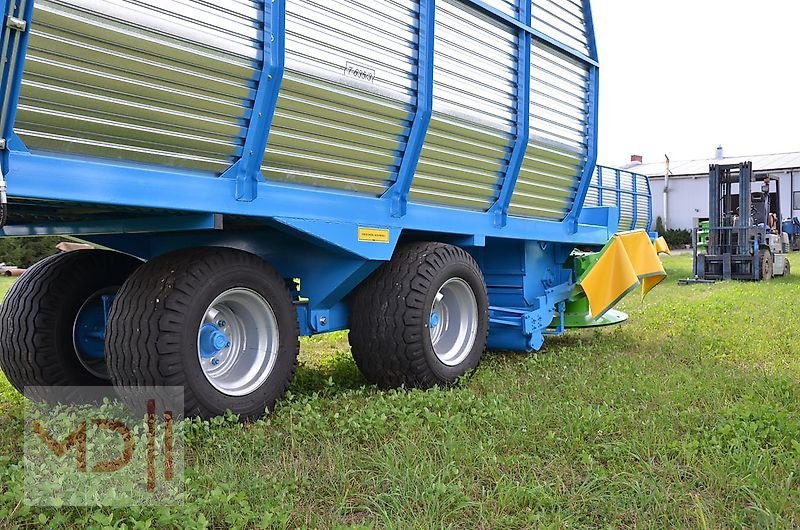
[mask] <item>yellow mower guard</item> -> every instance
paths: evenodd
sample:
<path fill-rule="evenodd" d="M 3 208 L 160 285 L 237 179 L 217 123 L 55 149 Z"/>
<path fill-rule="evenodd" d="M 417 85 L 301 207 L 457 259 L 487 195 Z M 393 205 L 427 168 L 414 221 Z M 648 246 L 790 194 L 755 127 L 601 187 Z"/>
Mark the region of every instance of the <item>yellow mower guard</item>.
<path fill-rule="evenodd" d="M 667 277 L 658 253 L 669 253 L 669 247 L 661 237 L 652 243 L 649 236 L 644 230 L 618 233 L 606 244 L 594 266 L 584 273 L 578 281 L 578 285 L 588 299 L 591 317 L 597 319 L 601 317 L 638 286 L 642 285 L 642 300 L 656 286 Z"/>

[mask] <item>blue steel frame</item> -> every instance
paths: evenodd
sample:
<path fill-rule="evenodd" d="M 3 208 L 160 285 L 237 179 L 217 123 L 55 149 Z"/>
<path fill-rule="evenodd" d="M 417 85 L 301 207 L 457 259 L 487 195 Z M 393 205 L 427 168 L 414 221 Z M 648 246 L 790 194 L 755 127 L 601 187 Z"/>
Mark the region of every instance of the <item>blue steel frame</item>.
<path fill-rule="evenodd" d="M 489 213 L 457 210 L 433 205 L 409 203 L 407 215 L 401 219 L 393 217 L 385 201 L 378 198 L 320 189 L 303 189 L 301 194 L 296 186 L 268 182 L 257 182 L 258 194 L 251 203 L 239 202 L 235 196 L 236 182 L 231 179 L 221 179 L 212 174 L 196 172 L 176 172 L 163 168 L 138 166 L 116 162 L 73 159 L 11 151 L 11 169 L 7 178 L 11 194 L 15 197 L 152 209 L 174 210 L 176 206 L 175 193 L 179 189 L 186 195 L 181 211 L 201 213 L 215 212 L 220 214 L 264 218 L 293 218 L 314 222 L 333 239 L 329 241 L 357 253 L 375 247 L 375 243 L 358 242 L 354 226 L 421 231 L 470 236 L 536 240 L 602 246 L 608 241 L 616 227 L 581 222 L 578 232 L 571 230 L 562 222 L 510 217 L 505 227 L 496 227 Z"/>
<path fill-rule="evenodd" d="M 29 153 L 12 144 L 8 164 L 9 195 L 17 197 L 149 208 L 175 209 L 174 190 L 181 190 L 186 200 L 179 208 L 187 212 L 208 212 L 264 218 L 272 217 L 295 218 L 317 222 L 326 238 L 334 238 L 335 244 L 362 256 L 375 254 L 366 249 L 375 243 L 359 242 L 353 235 L 353 225 L 403 230 L 418 230 L 470 236 L 529 239 L 587 245 L 603 245 L 611 235 L 608 226 L 581 223 L 581 219 L 598 219 L 599 215 L 581 216 L 583 201 L 596 160 L 597 62 L 589 0 L 583 1 L 591 54 L 587 56 L 534 30 L 528 23 L 530 13 L 523 9 L 524 22 L 508 16 L 480 0 L 461 0 L 584 63 L 590 68 L 589 106 L 589 152 L 573 210 L 564 222 L 512 217 L 505 224 L 496 222 L 497 211 L 477 212 L 456 210 L 442 206 L 407 203 L 407 196 L 430 120 L 433 77 L 434 0 L 421 0 L 420 29 L 420 72 L 425 79 L 420 81 L 415 122 L 395 191 L 378 198 L 320 189 L 302 188 L 265 181 L 260 171 L 271 119 L 274 114 L 283 71 L 285 47 L 280 37 L 269 43 L 266 35 L 283 33 L 286 0 L 265 1 L 265 22 L 275 26 L 281 31 L 265 31 L 265 62 L 256 99 L 263 108 L 251 121 L 242 158 L 224 173 L 237 178 L 224 179 L 210 173 L 172 170 L 168 168 Z M 530 76 L 522 75 L 519 89 L 523 105 L 530 91 Z M 506 175 L 502 201 L 509 200 L 515 175 Z M 21 67 L 15 74 L 12 107 L 16 107 L 22 71 Z M 513 158 L 520 161 L 523 149 L 516 149 Z M 323 224 L 337 222 L 337 231 Z M 529 118 L 520 113 L 520 125 Z M 519 65 L 526 69 L 530 56 Z M 520 138 L 528 134 L 521 125 Z"/>
<path fill-rule="evenodd" d="M 25 150 L 24 146 L 15 135 L 13 130 L 17 112 L 17 105 L 21 87 L 21 83 L 30 32 L 30 28 L 34 7 L 34 0 L 27 0 L 24 5 L 24 10 L 20 12 L 22 4 L 18 4 L 16 0 L 4 0 L 2 10 L 2 20 L 0 24 L 0 77 L 0 112 L 6 111 L 4 125 L 0 131 L 0 139 L 6 140 L 6 144 L 0 153 L 0 171 L 4 177 L 10 169 L 10 149 Z M 24 21 L 26 25 L 25 30 L 21 32 L 8 28 L 7 21 L 13 16 Z M 19 43 L 15 56 L 12 42 L 19 37 Z"/>
<path fill-rule="evenodd" d="M 261 168 L 264 158 L 285 69 L 285 24 L 286 0 L 264 0 L 264 25 L 262 53 L 262 65 L 257 85 L 257 90 L 246 138 L 241 158 L 221 176 L 236 179 L 236 200 L 250 202 L 254 200 L 258 192 L 257 184 L 261 176 Z"/>
<path fill-rule="evenodd" d="M 397 180 L 384 195 L 391 198 L 392 217 L 402 217 L 406 215 L 410 190 L 421 155 L 428 129 L 431 121 L 433 108 L 434 67 L 435 17 L 436 8 L 435 0 L 419 0 L 419 17 L 416 108 L 414 117 L 405 152 L 398 173 Z"/>
<path fill-rule="evenodd" d="M 599 91 L 599 73 L 598 54 L 590 0 L 583 0 L 584 17 L 589 51 L 594 63 L 589 63 L 589 93 L 587 109 L 588 114 L 587 129 L 588 138 L 587 157 L 573 206 L 572 210 L 565 221 L 574 231 L 578 231 L 578 226 L 585 200 L 597 162 L 598 150 L 597 139 L 598 135 Z"/>
<path fill-rule="evenodd" d="M 589 56 L 550 37 L 531 27 L 531 2 L 527 0 L 520 2 L 520 19 L 513 18 L 480 0 L 460 0 L 478 8 L 492 17 L 515 27 L 535 40 L 540 41 L 586 65 L 589 71 L 587 107 L 587 155 L 572 208 L 563 222 L 573 234 L 578 231 L 584 202 L 597 161 L 598 110 L 599 104 L 599 70 L 598 55 L 590 0 L 583 0 L 582 4 L 587 36 Z M 509 182 L 507 173 L 502 186 L 499 199 L 490 211 L 495 218 L 496 224 L 501 227 L 505 224 L 509 205 L 520 169 L 513 170 L 517 161 L 521 166 L 527 146 L 527 142 L 519 160 L 520 150 L 518 143 L 514 146 L 509 171 L 511 178 Z M 530 104 L 530 53 L 527 58 L 521 62 L 518 82 L 520 92 L 527 92 L 524 103 Z M 526 116 L 518 116 L 518 141 L 520 138 L 519 130 L 521 119 L 530 119 Z M 524 67 L 528 67 L 528 75 L 524 76 Z"/>
<path fill-rule="evenodd" d="M 532 40 L 531 34 L 523 29 L 518 29 L 518 64 L 516 141 L 513 147 L 507 170 L 496 202 L 490 211 L 494 214 L 495 226 L 502 227 L 507 224 L 509 207 L 527 151 L 530 137 L 531 84 Z M 521 1 L 519 7 L 519 20 L 527 26 L 531 26 L 531 3 L 527 1 Z"/>
<path fill-rule="evenodd" d="M 477 212 L 409 202 L 409 193 L 430 124 L 433 108 L 435 0 L 420 0 L 417 98 L 409 137 L 396 182 L 381 198 L 266 181 L 260 173 L 285 67 L 285 0 L 265 0 L 263 61 L 241 157 L 223 175 L 112 161 L 28 153 L 17 139 L 6 154 L 11 197 L 98 204 L 143 209 L 181 210 L 187 215 L 37 226 L 10 226 L 1 235 L 25 235 L 45 233 L 71 234 L 151 258 L 180 246 L 222 245 L 248 249 L 270 258 L 281 272 L 303 278 L 300 296 L 311 300 L 297 307 L 304 335 L 347 327 L 347 310 L 341 300 L 383 261 L 389 260 L 402 233 L 432 234 L 441 240 L 460 241 L 477 253 L 501 240 L 523 242 L 525 285 L 515 302 L 492 308 L 504 328 L 520 329 L 529 347 L 539 348 L 554 308 L 565 300 L 572 286 L 568 271 L 554 271 L 575 246 L 603 246 L 617 229 L 615 207 L 582 209 L 596 161 L 598 67 L 589 0 L 582 0 L 590 43 L 588 56 L 532 29 L 530 0 L 523 0 L 517 20 L 478 0 L 460 0 L 520 31 L 517 133 L 506 174 L 500 177 L 499 199 L 488 212 Z M 508 216 L 508 207 L 529 141 L 531 48 L 534 38 L 586 65 L 589 70 L 588 103 L 588 154 L 572 211 L 563 222 Z M 211 213 L 243 217 L 265 224 L 265 229 L 242 233 L 227 233 Z M 357 236 L 361 227 L 387 230 L 387 242 L 363 241 Z M 16 109 L 22 71 L 20 67 L 11 81 L 12 109 Z M 517 338 L 495 344 L 518 345 Z M 175 192 L 181 192 L 182 201 L 176 205 Z"/>

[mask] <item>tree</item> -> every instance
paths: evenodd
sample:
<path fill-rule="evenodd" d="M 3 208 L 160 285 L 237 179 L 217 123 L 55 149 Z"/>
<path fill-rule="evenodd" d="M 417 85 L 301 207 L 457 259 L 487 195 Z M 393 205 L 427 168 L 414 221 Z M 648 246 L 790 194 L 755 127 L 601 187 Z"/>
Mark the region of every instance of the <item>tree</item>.
<path fill-rule="evenodd" d="M 657 232 L 659 236 L 665 236 L 666 232 L 663 220 L 661 216 L 656 217 L 655 230 Z"/>
<path fill-rule="evenodd" d="M 19 267 L 26 268 L 46 257 L 53 254 L 57 251 L 55 247 L 62 239 L 55 237 L 37 237 L 35 238 L 0 238 L 0 262 Z"/>

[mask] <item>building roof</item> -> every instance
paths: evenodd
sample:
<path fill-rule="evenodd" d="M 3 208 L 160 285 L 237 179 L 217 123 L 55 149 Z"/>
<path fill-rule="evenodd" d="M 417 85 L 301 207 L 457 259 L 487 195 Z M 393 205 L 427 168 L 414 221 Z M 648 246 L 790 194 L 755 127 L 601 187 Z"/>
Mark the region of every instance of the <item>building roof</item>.
<path fill-rule="evenodd" d="M 793 170 L 800 170 L 800 152 L 734 157 L 726 157 L 722 159 L 713 158 L 683 161 L 670 161 L 670 175 L 675 177 L 708 175 L 710 164 L 716 164 L 720 165 L 735 164 L 749 161 L 753 162 L 753 172 L 768 172 Z M 666 161 L 631 166 L 628 170 L 632 172 L 646 175 L 652 178 L 664 177 Z"/>

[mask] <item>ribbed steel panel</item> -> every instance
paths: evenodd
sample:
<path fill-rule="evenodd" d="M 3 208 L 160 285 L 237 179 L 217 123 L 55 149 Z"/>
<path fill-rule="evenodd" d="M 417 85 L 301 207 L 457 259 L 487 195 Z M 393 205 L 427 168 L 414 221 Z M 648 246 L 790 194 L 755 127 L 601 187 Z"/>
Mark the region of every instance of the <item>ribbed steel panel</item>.
<path fill-rule="evenodd" d="M 15 131 L 31 149 L 120 158 L 126 160 L 222 172 L 239 153 L 261 52 L 262 33 L 258 28 L 262 9 L 257 2 L 229 0 L 217 1 L 191 0 L 36 0 L 35 9 Z"/>
<path fill-rule="evenodd" d="M 485 4 L 513 18 L 518 18 L 519 10 L 519 5 L 518 0 L 484 0 Z M 531 1 L 529 0 L 520 0 L 523 1 Z"/>
<path fill-rule="evenodd" d="M 637 183 L 636 188 L 638 193 L 636 202 L 637 218 L 636 229 L 650 230 L 652 221 L 652 197 L 648 179 L 645 175 L 636 174 L 635 176 Z"/>
<path fill-rule="evenodd" d="M 16 126 L 17 132 L 31 149 L 113 158 L 221 173 L 241 155 L 263 57 L 264 2 L 260 0 L 37 0 Z M 262 170 L 269 180 L 380 195 L 396 180 L 417 103 L 419 0 L 286 0 L 285 70 Z M 517 135 L 519 30 L 460 0 L 436 0 L 433 115 L 410 192 L 410 200 L 482 211 L 495 203 Z M 588 67 L 541 41 L 532 46 L 530 141 L 509 209 L 510 215 L 559 220 L 572 208 L 588 149 L 587 122 Z M 578 50 L 588 52 L 582 4 L 579 0 L 533 0 L 534 27 Z M 484 0 L 485 4 L 511 17 L 519 17 L 517 0 Z"/>
<path fill-rule="evenodd" d="M 516 32 L 475 9 L 457 1 L 438 0 L 436 7 L 436 37 L 434 67 L 434 114 L 411 190 L 411 200 L 429 203 L 442 204 L 475 210 L 487 210 L 498 196 L 498 183 L 505 171 L 515 132 L 517 99 L 516 82 L 518 37 Z"/>
<path fill-rule="evenodd" d="M 585 17 L 581 0 L 532 0 L 532 26 L 546 35 L 584 54 L 589 55 L 588 42 Z"/>
<path fill-rule="evenodd" d="M 599 166 L 595 170 L 583 207 L 612 206 L 620 208 L 620 220 L 619 231 L 625 231 L 635 229 L 649 230 L 651 228 L 652 202 L 651 190 L 646 176 L 622 170 L 617 170 Z"/>
<path fill-rule="evenodd" d="M 619 229 L 620 231 L 629 230 L 634 227 L 634 213 L 635 215 L 634 195 L 623 193 L 619 195 L 619 202 L 618 206 L 620 211 L 620 222 Z"/>
<path fill-rule="evenodd" d="M 532 49 L 530 142 L 509 208 L 510 215 L 558 220 L 563 219 L 572 207 L 583 168 L 586 162 L 588 134 L 588 68 L 541 43 L 535 43 Z"/>
<path fill-rule="evenodd" d="M 287 0 L 286 29 L 286 70 L 270 135 L 263 171 L 268 179 L 381 195 L 396 176 L 407 135 L 416 95 L 418 2 L 410 0 Z"/>

